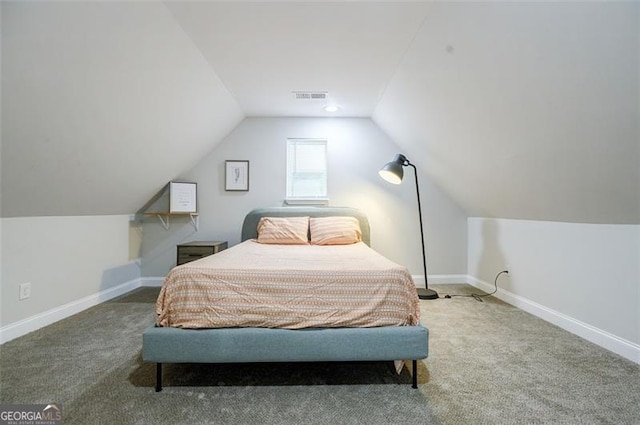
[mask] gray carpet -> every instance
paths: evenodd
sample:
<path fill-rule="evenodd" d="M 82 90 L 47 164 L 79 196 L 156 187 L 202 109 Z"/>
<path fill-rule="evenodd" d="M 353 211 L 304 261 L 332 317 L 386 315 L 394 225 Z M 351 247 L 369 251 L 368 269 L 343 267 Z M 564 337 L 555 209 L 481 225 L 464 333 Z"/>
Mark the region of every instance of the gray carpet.
<path fill-rule="evenodd" d="M 165 389 L 160 393 L 154 393 L 155 367 L 141 361 L 141 332 L 154 321 L 153 306 L 158 289 L 142 288 L 120 298 L 96 307 L 0 346 L 0 403 L 63 403 L 65 424 L 405 424 L 640 424 L 640 366 L 635 364 L 491 297 L 481 303 L 469 298 L 459 298 L 422 301 L 422 321 L 430 330 L 430 357 L 419 365 L 419 388 L 415 390 L 410 387 L 411 376 L 406 367 L 400 375 L 394 373 L 389 362 L 350 363 L 211 365 L 165 365 Z M 476 290 L 464 284 L 435 287 L 442 293 L 469 293 Z"/>

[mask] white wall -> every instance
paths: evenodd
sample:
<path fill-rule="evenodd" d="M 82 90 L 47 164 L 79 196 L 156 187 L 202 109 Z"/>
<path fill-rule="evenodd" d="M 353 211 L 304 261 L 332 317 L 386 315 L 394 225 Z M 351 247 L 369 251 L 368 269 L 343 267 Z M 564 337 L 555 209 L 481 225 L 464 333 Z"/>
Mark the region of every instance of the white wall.
<path fill-rule="evenodd" d="M 145 218 L 142 248 L 142 275 L 149 277 L 162 277 L 175 263 L 175 244 L 183 241 L 200 239 L 227 240 L 232 244 L 239 243 L 242 219 L 252 208 L 281 205 L 285 196 L 286 138 L 328 138 L 328 186 L 330 205 L 355 207 L 363 210 L 371 221 L 372 247 L 391 259 L 408 267 L 413 274 L 422 275 L 417 207 L 413 173 L 409 168 L 402 186 L 389 185 L 378 176 L 378 170 L 398 152 L 397 146 L 369 119 L 277 118 L 247 118 L 236 129 L 194 168 L 180 176 L 186 180 L 197 182 L 200 228 L 197 233 L 187 219 L 174 219 L 168 232 L 155 217 Z M 466 275 L 466 216 L 442 191 L 422 174 L 420 178 L 423 213 L 425 221 L 429 275 Z M 250 160 L 250 192 L 225 192 L 224 187 L 224 160 Z"/>
<path fill-rule="evenodd" d="M 495 275 L 510 263 L 511 273 L 509 278 L 501 277 L 498 285 L 508 301 L 529 310 L 608 348 L 616 350 L 612 345 L 625 346 L 625 342 L 632 343 L 627 353 L 637 353 L 636 361 L 640 362 L 640 254 L 640 225 L 626 225 L 586 224 L 500 219 L 468 218 L 468 269 L 471 276 L 487 284 L 493 285 Z"/>
<path fill-rule="evenodd" d="M 129 215 L 110 216 L 36 217 L 2 218 L 2 274 L 0 327 L 5 330 L 13 324 L 54 310 L 87 297 L 108 293 L 120 285 L 133 281 L 139 285 L 139 265 L 129 262 Z M 19 283 L 31 282 L 31 298 L 19 301 Z"/>

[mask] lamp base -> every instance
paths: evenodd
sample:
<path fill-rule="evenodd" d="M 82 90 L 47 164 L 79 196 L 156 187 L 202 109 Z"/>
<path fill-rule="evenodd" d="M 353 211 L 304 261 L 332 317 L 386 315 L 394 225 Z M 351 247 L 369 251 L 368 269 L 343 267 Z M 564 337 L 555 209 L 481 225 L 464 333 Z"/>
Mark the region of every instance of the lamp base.
<path fill-rule="evenodd" d="M 431 289 L 425 288 L 417 288 L 417 291 L 419 299 L 425 299 L 430 300 L 437 299 L 440 297 L 439 296 L 437 292 Z"/>

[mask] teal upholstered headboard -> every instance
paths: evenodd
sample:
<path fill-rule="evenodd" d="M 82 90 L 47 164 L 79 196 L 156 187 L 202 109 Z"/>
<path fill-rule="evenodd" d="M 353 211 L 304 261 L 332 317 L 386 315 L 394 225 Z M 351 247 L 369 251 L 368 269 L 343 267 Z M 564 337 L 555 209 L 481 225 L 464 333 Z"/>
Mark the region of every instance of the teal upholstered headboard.
<path fill-rule="evenodd" d="M 365 214 L 355 208 L 343 207 L 271 207 L 255 209 L 248 213 L 244 219 L 241 236 L 242 241 L 250 239 L 257 238 L 257 225 L 261 217 L 287 217 L 302 216 L 317 217 L 340 216 L 351 216 L 358 219 L 362 233 L 362 240 L 368 245 L 370 245 L 370 228 L 368 220 Z"/>

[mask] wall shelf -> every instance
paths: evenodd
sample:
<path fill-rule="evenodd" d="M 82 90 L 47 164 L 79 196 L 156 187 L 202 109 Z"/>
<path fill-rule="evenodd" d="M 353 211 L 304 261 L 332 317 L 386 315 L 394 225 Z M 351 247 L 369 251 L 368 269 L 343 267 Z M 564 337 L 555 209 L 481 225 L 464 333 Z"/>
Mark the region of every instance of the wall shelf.
<path fill-rule="evenodd" d="M 143 215 L 152 215 L 157 216 L 162 225 L 166 229 L 164 230 L 169 230 L 170 226 L 170 216 L 178 216 L 180 217 L 189 216 L 190 220 L 196 231 L 200 230 L 199 229 L 199 217 L 198 213 L 186 213 L 164 212 L 144 212 Z"/>

